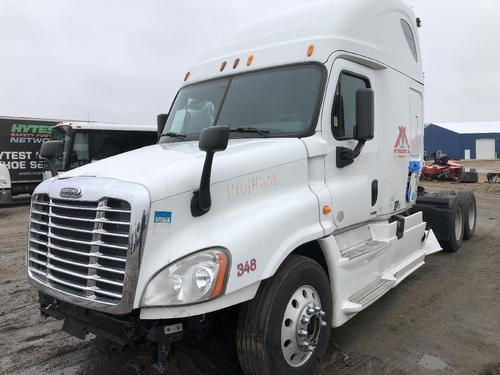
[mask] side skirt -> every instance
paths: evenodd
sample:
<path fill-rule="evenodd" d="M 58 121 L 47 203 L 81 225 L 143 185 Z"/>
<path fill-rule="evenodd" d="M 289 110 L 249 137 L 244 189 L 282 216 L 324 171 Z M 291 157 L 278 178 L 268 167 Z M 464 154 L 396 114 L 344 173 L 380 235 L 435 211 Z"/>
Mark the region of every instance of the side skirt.
<path fill-rule="evenodd" d="M 441 250 L 434 233 L 425 229 L 426 225 L 422 218 L 422 213 L 418 212 L 402 219 L 403 223 L 384 221 L 371 223 L 362 228 L 358 228 L 322 239 L 320 243 L 326 255 L 330 270 L 331 284 L 334 304 L 333 309 L 332 326 L 338 327 L 372 304 L 414 272 L 424 265 L 425 256 Z M 398 239 L 398 228 L 401 235 Z"/>

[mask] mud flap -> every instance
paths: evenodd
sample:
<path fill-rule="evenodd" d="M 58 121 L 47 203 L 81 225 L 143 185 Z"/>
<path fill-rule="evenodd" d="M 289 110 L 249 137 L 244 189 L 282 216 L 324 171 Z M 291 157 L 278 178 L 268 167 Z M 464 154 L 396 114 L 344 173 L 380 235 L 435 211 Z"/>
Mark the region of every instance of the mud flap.
<path fill-rule="evenodd" d="M 433 231 L 429 230 L 424 241 L 423 251 L 424 250 L 426 255 L 429 255 L 438 252 L 442 250 L 442 248 L 437 239 Z"/>

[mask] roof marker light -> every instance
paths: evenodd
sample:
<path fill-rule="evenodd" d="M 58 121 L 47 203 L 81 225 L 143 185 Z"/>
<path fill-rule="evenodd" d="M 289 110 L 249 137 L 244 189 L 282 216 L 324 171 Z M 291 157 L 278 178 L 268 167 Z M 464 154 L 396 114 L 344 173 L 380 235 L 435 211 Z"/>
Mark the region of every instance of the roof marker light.
<path fill-rule="evenodd" d="M 252 54 L 248 57 L 247 62 L 247 66 L 250 66 L 252 63 L 254 59 L 254 55 Z"/>
<path fill-rule="evenodd" d="M 220 70 L 221 72 L 226 68 L 227 62 L 225 61 L 221 63 Z"/>
<path fill-rule="evenodd" d="M 233 64 L 233 70 L 234 68 L 235 70 L 238 65 L 240 61 L 240 58 L 236 58 Z"/>
<path fill-rule="evenodd" d="M 314 52 L 314 48 L 315 48 L 313 44 L 309 45 L 309 46 L 307 50 L 307 56 L 310 57 L 312 56 Z"/>
<path fill-rule="evenodd" d="M 184 81 L 185 82 L 189 79 L 190 73 L 189 71 L 185 74 Z"/>

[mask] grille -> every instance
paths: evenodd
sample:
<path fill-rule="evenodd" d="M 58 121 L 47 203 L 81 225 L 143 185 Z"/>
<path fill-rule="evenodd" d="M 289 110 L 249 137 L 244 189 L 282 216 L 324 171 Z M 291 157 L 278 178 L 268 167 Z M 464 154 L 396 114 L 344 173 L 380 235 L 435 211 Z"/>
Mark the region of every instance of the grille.
<path fill-rule="evenodd" d="M 40 282 L 58 290 L 98 302 L 117 304 L 121 301 L 123 293 L 127 255 L 129 247 L 131 208 L 129 203 L 120 199 L 106 198 L 94 202 L 54 199 L 45 194 L 36 194 L 32 200 L 28 253 L 28 266 L 33 277 Z"/>

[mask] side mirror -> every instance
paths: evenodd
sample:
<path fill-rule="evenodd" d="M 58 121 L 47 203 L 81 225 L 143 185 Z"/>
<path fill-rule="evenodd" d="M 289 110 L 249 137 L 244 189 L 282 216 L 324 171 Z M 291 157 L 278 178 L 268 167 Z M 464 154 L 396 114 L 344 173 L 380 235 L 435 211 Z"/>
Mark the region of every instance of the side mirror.
<path fill-rule="evenodd" d="M 361 89 L 356 92 L 356 120 L 355 137 L 358 142 L 354 149 L 339 146 L 336 150 L 336 164 L 338 168 L 344 168 L 352 164 L 354 161 L 360 154 L 366 142 L 374 138 L 374 91 L 371 89 Z"/>
<path fill-rule="evenodd" d="M 223 151 L 227 148 L 230 132 L 230 128 L 226 126 L 212 126 L 205 128 L 200 132 L 199 143 L 199 149 L 208 153 L 212 152 Z"/>
<path fill-rule="evenodd" d="M 157 122 L 158 138 L 160 137 L 163 132 L 165 126 L 168 119 L 169 114 L 160 114 L 158 115 L 157 116 Z"/>
<path fill-rule="evenodd" d="M 55 141 L 48 141 L 43 143 L 40 150 L 39 155 L 43 158 L 47 159 L 47 164 L 52 176 L 56 176 L 58 173 L 54 163 L 54 160 L 62 153 L 63 147 L 63 141 L 53 140 Z"/>
<path fill-rule="evenodd" d="M 199 189 L 193 193 L 193 196 L 191 202 L 191 212 L 194 217 L 198 217 L 203 215 L 209 211 L 211 207 L 210 183 L 212 166 L 213 159 L 215 152 L 223 151 L 227 148 L 230 132 L 230 128 L 225 126 L 210 126 L 201 131 L 199 139 L 199 149 L 206 152 L 206 156 L 203 168 Z"/>
<path fill-rule="evenodd" d="M 49 141 L 42 143 L 41 148 L 39 154 L 42 158 L 47 158 L 45 159 L 53 160 L 57 158 L 61 153 L 63 148 L 63 142 L 58 140 L 52 140 L 54 141 Z"/>
<path fill-rule="evenodd" d="M 356 139 L 359 141 L 365 141 L 370 140 L 374 138 L 374 91 L 371 89 L 361 89 L 356 92 L 356 117 L 357 121 L 356 128 Z"/>

